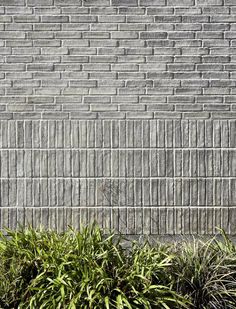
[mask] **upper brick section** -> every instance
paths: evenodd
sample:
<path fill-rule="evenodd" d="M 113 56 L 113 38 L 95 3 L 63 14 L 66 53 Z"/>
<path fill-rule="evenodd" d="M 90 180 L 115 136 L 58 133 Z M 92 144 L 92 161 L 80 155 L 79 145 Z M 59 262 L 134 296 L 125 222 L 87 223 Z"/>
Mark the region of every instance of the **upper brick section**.
<path fill-rule="evenodd" d="M 14 0 L 0 0 L 0 119 L 97 119 L 102 118 L 113 119 L 166 118 L 179 119 L 236 118 L 236 0 L 230 0 Z"/>

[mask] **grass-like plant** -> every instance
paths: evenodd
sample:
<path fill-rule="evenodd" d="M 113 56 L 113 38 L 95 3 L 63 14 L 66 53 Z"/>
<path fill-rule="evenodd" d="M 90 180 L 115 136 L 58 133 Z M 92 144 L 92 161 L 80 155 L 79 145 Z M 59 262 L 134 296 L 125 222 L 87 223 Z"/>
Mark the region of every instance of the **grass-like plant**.
<path fill-rule="evenodd" d="M 188 308 L 187 301 L 172 289 L 171 276 L 167 273 L 173 257 L 163 245 L 152 248 L 147 244 L 141 246 L 136 244 L 128 252 L 120 244 L 120 240 L 115 240 L 113 233 L 107 236 L 96 226 L 84 228 L 80 233 L 70 230 L 62 234 L 51 231 L 29 229 L 17 231 L 8 231 L 9 238 L 1 235 L 0 240 L 0 302 L 1 308 L 36 308 L 40 309 L 61 308 L 67 309 L 84 308 L 104 309 L 115 308 Z"/>
<path fill-rule="evenodd" d="M 197 309 L 219 309 L 236 308 L 236 251 L 235 246 L 222 230 L 223 241 L 218 240 L 215 237 L 207 241 L 203 241 L 194 239 L 190 242 L 182 242 L 173 248 L 175 257 L 171 266 L 174 285 L 174 289 L 191 301 L 190 308 Z"/>

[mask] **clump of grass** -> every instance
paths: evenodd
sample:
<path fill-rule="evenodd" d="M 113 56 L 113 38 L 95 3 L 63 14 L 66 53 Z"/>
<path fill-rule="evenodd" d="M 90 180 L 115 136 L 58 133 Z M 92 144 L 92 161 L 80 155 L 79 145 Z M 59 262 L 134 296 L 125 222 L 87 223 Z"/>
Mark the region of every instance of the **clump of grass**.
<path fill-rule="evenodd" d="M 235 246 L 222 230 L 223 241 L 220 241 L 215 238 L 208 241 L 194 240 L 191 242 L 184 242 L 173 249 L 175 257 L 172 264 L 172 276 L 174 284 L 173 288 L 179 293 L 185 296 L 192 304 L 188 308 L 201 309 L 219 309 L 236 308 L 236 250 Z"/>
<path fill-rule="evenodd" d="M 70 230 L 62 234 L 51 231 L 29 229 L 17 231 L 8 231 L 9 239 L 0 234 L 0 307 L 5 308 L 46 308 L 62 308 L 66 309 L 85 308 L 130 308 L 188 308 L 188 301 L 172 289 L 173 283 L 168 270 L 171 265 L 173 257 L 168 248 L 160 245 L 152 248 L 148 243 L 141 246 L 134 244 L 131 250 L 127 252 L 120 244 L 120 239 L 115 240 L 113 233 L 107 236 L 97 226 L 85 227 L 80 233 Z"/>

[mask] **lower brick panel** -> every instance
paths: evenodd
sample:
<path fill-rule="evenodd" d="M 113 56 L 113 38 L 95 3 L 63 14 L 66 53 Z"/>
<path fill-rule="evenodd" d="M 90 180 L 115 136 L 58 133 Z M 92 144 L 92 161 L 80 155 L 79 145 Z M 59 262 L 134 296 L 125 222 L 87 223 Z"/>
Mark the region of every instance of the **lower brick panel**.
<path fill-rule="evenodd" d="M 214 234 L 217 226 L 223 228 L 231 234 L 235 234 L 236 186 L 236 120 L 187 120 L 183 119 L 175 120 L 161 120 L 64 120 L 0 121 L 0 195 L 1 229 L 5 226 L 12 228 L 30 223 L 34 226 L 42 224 L 49 228 L 63 230 L 69 225 L 79 228 L 81 224 L 86 224 L 96 220 L 102 227 L 112 229 L 128 235 L 143 235 Z"/>

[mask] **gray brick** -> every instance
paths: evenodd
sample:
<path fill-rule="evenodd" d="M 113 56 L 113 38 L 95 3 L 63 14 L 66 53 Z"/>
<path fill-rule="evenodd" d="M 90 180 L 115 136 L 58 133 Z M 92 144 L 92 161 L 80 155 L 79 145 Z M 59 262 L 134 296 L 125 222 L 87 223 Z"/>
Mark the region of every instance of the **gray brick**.
<path fill-rule="evenodd" d="M 52 7 L 38 7 L 34 8 L 34 11 L 36 15 L 59 15 L 61 12 L 60 8 Z M 28 10 L 30 11 L 30 14 L 32 14 L 32 8 L 28 8 L 27 12 L 29 13 Z M 19 13 L 20 12 L 16 13 L 19 14 Z"/>
<path fill-rule="evenodd" d="M 90 25 L 87 23 L 65 23 L 67 24 L 63 24 L 61 25 L 60 23 L 61 29 L 64 31 L 89 31 L 90 27 Z M 79 32 L 78 35 L 82 36 L 81 32 L 80 34 Z M 96 26 L 97 24 L 93 25 L 92 26 Z M 59 35 L 58 33 L 57 35 Z M 50 27 L 50 24 L 49 25 Z M 69 33 L 68 34 L 69 36 Z"/>
<path fill-rule="evenodd" d="M 33 45 L 32 41 L 26 40 L 16 40 L 10 41 L 12 40 L 6 40 L 6 46 L 9 47 L 28 47 L 33 46 Z"/>
<path fill-rule="evenodd" d="M 88 47 L 89 45 L 89 44 L 88 40 L 84 40 L 80 39 L 81 40 L 74 40 L 73 38 L 69 40 L 64 39 L 63 41 L 63 45 L 66 46 L 70 47 L 73 46 L 80 47 L 78 46 Z"/>
<path fill-rule="evenodd" d="M 176 9 L 175 7 L 175 11 L 176 15 L 198 15 L 202 13 L 202 8 L 189 7 L 185 8 L 181 7 L 177 7 Z"/>
<path fill-rule="evenodd" d="M 80 48 L 69 48 L 69 54 L 74 55 L 92 55 L 96 54 L 96 49 L 94 48 L 88 48 L 82 47 Z"/>
<path fill-rule="evenodd" d="M 18 81 L 13 81 L 13 87 L 19 88 L 22 87 L 39 87 L 40 85 L 40 81 L 34 80 L 36 81 L 32 80 L 31 81 L 29 80 L 16 80 Z"/>
<path fill-rule="evenodd" d="M 52 6 L 53 4 L 53 0 L 41 0 L 40 3 L 35 0 L 27 0 L 27 5 L 30 6 L 40 6 L 38 7 L 45 6 Z"/>
<path fill-rule="evenodd" d="M 18 31 L 14 32 L 10 31 L 0 31 L 0 39 L 24 39 L 26 36 L 24 32 Z"/>
<path fill-rule="evenodd" d="M 91 27 L 91 31 L 114 31 L 118 30 L 118 25 L 116 24 L 109 24 L 103 23 L 101 24 L 92 24 Z M 76 24 L 76 26 L 79 25 L 81 24 Z M 88 29 L 86 30 L 89 30 L 89 26 Z"/>
<path fill-rule="evenodd" d="M 76 6 L 81 6 L 82 2 L 81 0 L 55 0 L 55 5 L 58 6 L 71 6 L 69 5 Z"/>
<path fill-rule="evenodd" d="M 6 55 L 11 54 L 11 49 L 7 48 L 9 47 L 6 48 L 2 47 L 4 48 L 0 48 L 0 54 L 2 55 Z"/>
<path fill-rule="evenodd" d="M 156 16 L 155 18 L 155 22 L 158 23 L 180 23 L 181 21 L 181 17 L 179 16 L 173 16 L 169 15 L 171 16 L 165 15 L 167 16 Z"/>
<path fill-rule="evenodd" d="M 38 48 L 30 48 L 26 47 L 28 48 L 13 48 L 12 50 L 12 54 L 19 55 L 35 55 L 40 54 L 40 49 Z"/>
<path fill-rule="evenodd" d="M 40 17 L 38 16 L 22 15 L 20 16 L 15 16 L 14 18 L 14 22 L 19 23 L 36 23 L 40 21 Z"/>
<path fill-rule="evenodd" d="M 169 32 L 168 37 L 170 39 L 194 39 L 195 37 L 195 33 L 187 31 L 179 32 L 181 31 L 178 31 L 174 32 Z"/>
<path fill-rule="evenodd" d="M 147 104 L 153 103 L 157 104 L 158 103 L 164 103 L 166 102 L 166 98 L 165 97 L 155 96 L 141 96 L 140 98 L 140 102 L 143 103 L 149 103 Z"/>
<path fill-rule="evenodd" d="M 124 32 L 112 32 L 111 35 L 112 39 L 136 39 L 140 36 L 139 35 L 137 32 L 131 31 L 130 32 L 126 31 Z"/>
<path fill-rule="evenodd" d="M 14 0 L 1 0 L 0 3 L 1 6 L 24 6 L 25 2 L 25 0 L 18 0 L 20 1 Z"/>
<path fill-rule="evenodd" d="M 120 7 L 118 12 L 120 13 L 118 14 L 129 15 L 144 15 L 145 13 L 145 8 L 141 7 Z M 116 14 L 116 11 L 115 12 Z"/>
<path fill-rule="evenodd" d="M 8 23 L 12 22 L 12 18 L 9 16 L 1 16 L 0 14 L 0 22 L 3 23 L 7 23 L 10 22 Z M 4 30 L 3 24 L 2 26 L 1 24 L 2 29 L 0 30 Z"/>
<path fill-rule="evenodd" d="M 53 71 L 54 66 L 51 64 L 28 64 L 27 66 L 27 70 L 30 71 Z"/>
<path fill-rule="evenodd" d="M 137 104 L 127 105 L 127 104 L 125 105 L 121 105 L 119 109 L 121 111 L 144 111 L 146 110 L 145 105 Z"/>
<path fill-rule="evenodd" d="M 166 5 L 165 0 L 140 0 L 140 5 L 143 6 L 164 6 Z"/>
<path fill-rule="evenodd" d="M 163 32 L 141 32 L 140 34 L 140 38 L 143 39 L 163 39 L 167 38 L 167 33 Z"/>
<path fill-rule="evenodd" d="M 193 71 L 195 67 L 195 65 L 193 64 L 169 64 L 168 67 L 169 70 L 172 71 Z M 199 64 L 198 68 L 200 66 Z"/>
<path fill-rule="evenodd" d="M 78 15 L 76 16 L 71 16 L 71 22 L 74 23 L 72 22 L 81 23 L 92 23 L 97 22 L 97 18 L 98 17 L 94 16 Z"/>
<path fill-rule="evenodd" d="M 130 119 L 141 119 L 145 118 L 149 119 L 153 118 L 153 114 L 152 112 L 148 112 L 144 114 L 145 113 L 139 112 L 127 112 L 126 117 Z"/>
<path fill-rule="evenodd" d="M 170 118 L 177 119 L 181 118 L 181 113 L 167 112 L 155 112 L 154 114 L 154 118 L 162 119 L 163 118 Z"/>
<path fill-rule="evenodd" d="M 176 0 L 167 0 L 167 5 L 174 6 L 193 6 L 194 4 L 194 0 L 182 0 L 180 1 Z"/>
<path fill-rule="evenodd" d="M 83 38 L 88 39 L 108 39 L 110 37 L 110 33 L 108 32 L 84 32 L 83 34 Z"/>
<path fill-rule="evenodd" d="M 85 88 L 83 87 L 88 88 L 93 88 L 97 86 L 97 81 L 89 80 L 76 80 L 74 81 L 70 81 L 70 86 L 74 87 Z"/>
<path fill-rule="evenodd" d="M 54 15 L 55 16 L 42 16 L 41 18 L 43 23 L 65 23 L 69 22 L 69 16 L 65 16 L 59 15 L 58 16 Z"/>
<path fill-rule="evenodd" d="M 127 16 L 127 22 L 130 23 L 150 23 L 154 22 L 154 17 L 152 16 L 133 16 L 129 15 L 131 16 Z"/>
<path fill-rule="evenodd" d="M 223 4 L 223 0 L 197 0 L 197 5 L 206 6 L 204 5 L 208 6 L 212 5 L 217 6 L 217 5 L 222 6 Z"/>
<path fill-rule="evenodd" d="M 25 67 L 27 67 L 23 64 L 0 64 L 0 70 L 5 71 L 25 71 Z"/>
<path fill-rule="evenodd" d="M 58 24 L 44 23 L 45 24 L 41 23 L 39 24 L 35 24 L 34 26 L 34 30 L 37 31 L 59 31 L 61 30 L 61 26 L 58 22 Z M 33 30 L 31 29 L 24 29 L 27 30 Z M 24 23 L 23 26 L 25 26 Z M 29 26 L 33 27 L 30 25 L 29 25 Z M 11 30 L 10 28 L 9 30 Z"/>
<path fill-rule="evenodd" d="M 136 47 L 144 47 L 145 45 L 145 41 L 141 41 L 141 40 L 139 41 L 135 40 L 137 41 L 131 40 L 123 40 L 119 41 L 119 46 L 122 47 L 130 47 L 130 43 L 134 44 L 131 46 Z"/>
<path fill-rule="evenodd" d="M 98 18 L 98 22 L 101 23 L 124 23 L 125 21 L 125 16 L 119 15 L 109 15 L 107 16 L 99 16 Z"/>
<path fill-rule="evenodd" d="M 200 24 L 176 24 L 175 29 L 175 30 L 180 31 L 198 31 L 202 30 L 202 25 Z M 201 43 L 201 41 L 199 40 L 193 40 L 189 42 L 179 41 L 176 43 L 182 44 L 186 43 L 186 44 L 190 45 L 191 42 L 195 44 L 197 46 L 201 46 L 201 44 L 198 45 L 197 43 Z M 173 28 L 172 30 L 174 30 Z"/>
<path fill-rule="evenodd" d="M 41 55 L 39 56 L 34 56 L 33 58 L 33 62 L 47 62 L 45 63 L 50 62 L 59 63 L 61 59 L 60 56 L 46 55 Z"/>
<path fill-rule="evenodd" d="M 222 112 L 220 113 L 212 113 L 212 118 L 215 119 L 236 119 L 236 113 L 234 112 Z"/>
<path fill-rule="evenodd" d="M 103 104 L 99 105 L 91 105 L 90 108 L 91 111 L 99 112 L 104 111 L 117 111 L 117 107 L 116 105 L 112 105 Z"/>
<path fill-rule="evenodd" d="M 119 30 L 124 31 L 144 31 L 146 29 L 146 25 L 144 24 L 120 24 L 119 26 Z"/>
<path fill-rule="evenodd" d="M 45 119 L 65 119 L 69 118 L 69 114 L 64 112 L 44 112 L 46 113 L 42 113 L 42 118 Z"/>
<path fill-rule="evenodd" d="M 147 15 L 169 15 L 174 14 L 174 8 L 156 8 L 150 7 L 152 8 L 147 8 Z"/>
<path fill-rule="evenodd" d="M 187 23 L 205 23 L 209 22 L 209 17 L 207 16 L 183 16 L 182 21 L 182 22 Z"/>
<path fill-rule="evenodd" d="M 124 55 L 125 51 L 123 48 L 116 48 L 118 49 L 112 48 L 99 48 L 98 51 L 98 55 Z"/>
<path fill-rule="evenodd" d="M 199 119 L 203 118 L 201 119 L 208 119 L 210 115 L 211 114 L 204 112 L 206 113 L 193 112 L 191 113 L 185 113 L 183 114 L 183 118 L 190 119 L 194 118 L 195 120 L 195 118 Z"/>
<path fill-rule="evenodd" d="M 134 64 L 115 64 L 113 65 L 112 66 L 112 70 L 117 71 L 138 71 L 138 65 Z"/>
<path fill-rule="evenodd" d="M 88 14 L 89 12 L 89 8 L 85 7 L 79 7 L 69 6 L 67 7 L 63 7 L 61 8 L 61 12 L 64 14 L 75 15 Z"/>
<path fill-rule="evenodd" d="M 117 112 L 102 112 L 98 113 L 98 118 L 103 119 L 124 119 L 125 117 L 125 113 Z"/>
<path fill-rule="evenodd" d="M 147 48 L 143 49 L 141 48 L 128 48 L 126 49 L 125 50 L 125 54 L 130 55 L 152 55 L 153 53 L 153 52 L 152 48 Z"/>
<path fill-rule="evenodd" d="M 93 112 L 73 112 L 71 115 L 71 119 L 95 119 L 97 118 L 97 114 Z"/>
<path fill-rule="evenodd" d="M 53 39 L 54 35 L 53 32 L 47 31 L 40 31 L 36 32 L 28 32 L 28 35 L 29 39 Z"/>
<path fill-rule="evenodd" d="M 68 54 L 68 48 L 63 48 L 65 47 L 60 48 L 48 47 L 46 48 L 42 48 L 41 51 L 42 54 L 46 54 L 48 55 L 53 54 L 53 55 L 57 54 L 64 55 Z"/>
<path fill-rule="evenodd" d="M 10 31 L 16 31 L 20 30 L 31 31 L 33 30 L 33 25 L 29 24 L 25 24 L 21 23 L 23 24 L 15 23 L 11 23 L 13 24 L 5 24 L 5 30 Z M 4 30 L 2 26 L 0 27 L 2 27 L 1 30 Z"/>
<path fill-rule="evenodd" d="M 108 0 L 86 0 L 88 1 L 84 2 L 84 5 L 87 6 L 94 6 L 96 7 L 99 6 L 97 7 L 101 6 L 103 7 L 110 6 L 110 1 Z"/>
<path fill-rule="evenodd" d="M 137 0 L 112 0 L 112 5 L 117 6 L 137 6 L 138 2 Z"/>
<path fill-rule="evenodd" d="M 235 3 L 233 0 L 232 0 L 225 0 L 225 5 L 233 5 L 234 7 Z"/>

